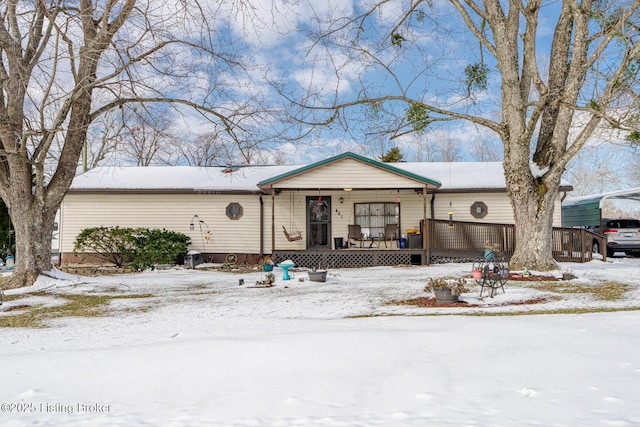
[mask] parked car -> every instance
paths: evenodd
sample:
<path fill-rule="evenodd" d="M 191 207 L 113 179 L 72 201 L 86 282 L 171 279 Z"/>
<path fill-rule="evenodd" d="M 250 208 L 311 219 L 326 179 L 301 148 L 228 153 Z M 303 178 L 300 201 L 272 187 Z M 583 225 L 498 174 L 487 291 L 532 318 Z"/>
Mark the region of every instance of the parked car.
<path fill-rule="evenodd" d="M 616 252 L 623 252 L 629 255 L 640 255 L 640 220 L 623 218 L 616 219 L 602 219 L 602 229 L 599 227 L 588 227 L 589 230 L 603 235 L 607 238 L 607 256 L 612 256 Z M 594 252 L 599 252 L 600 248 L 595 246 L 598 244 L 594 241 Z"/>

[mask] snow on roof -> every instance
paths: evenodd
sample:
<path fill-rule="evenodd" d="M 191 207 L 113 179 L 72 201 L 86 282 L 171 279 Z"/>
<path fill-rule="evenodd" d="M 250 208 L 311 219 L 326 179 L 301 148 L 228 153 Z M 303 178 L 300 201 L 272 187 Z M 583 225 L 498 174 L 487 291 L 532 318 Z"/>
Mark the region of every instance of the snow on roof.
<path fill-rule="evenodd" d="M 98 167 L 76 177 L 71 187 L 72 190 L 162 190 L 185 191 L 259 191 L 257 183 L 309 165 L 279 165 L 277 166 L 252 166 L 234 167 L 232 173 L 224 173 L 225 167 L 160 166 L 138 167 L 129 166 L 113 167 Z M 397 168 L 442 183 L 439 191 L 452 190 L 506 189 L 502 162 L 403 162 L 392 164 Z M 569 185 L 563 181 L 561 185 Z"/>
<path fill-rule="evenodd" d="M 286 166 L 268 166 L 234 167 L 231 173 L 225 172 L 225 167 L 160 166 L 138 167 L 130 166 L 108 167 L 98 167 L 76 177 L 71 186 L 71 190 L 148 190 L 213 191 L 259 191 L 257 183 L 276 174 L 286 173 L 297 168 L 297 164 Z"/>
<path fill-rule="evenodd" d="M 439 190 L 484 189 L 502 189 L 506 188 L 503 169 L 502 162 L 404 162 L 402 163 L 394 163 L 393 166 L 415 174 L 421 175 L 440 182 L 441 186 Z"/>

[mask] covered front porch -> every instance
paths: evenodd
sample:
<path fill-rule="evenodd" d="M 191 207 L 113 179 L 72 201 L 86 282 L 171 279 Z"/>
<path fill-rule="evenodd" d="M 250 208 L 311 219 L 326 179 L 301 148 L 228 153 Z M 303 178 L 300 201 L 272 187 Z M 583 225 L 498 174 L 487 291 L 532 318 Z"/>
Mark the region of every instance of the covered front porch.
<path fill-rule="evenodd" d="M 439 182 L 395 167 L 350 153 L 342 155 L 261 182 L 258 186 L 270 196 L 270 225 L 271 236 L 265 251 L 271 255 L 275 262 L 291 260 L 297 265 L 307 267 L 357 267 L 383 265 L 416 264 L 427 264 L 426 244 L 419 232 L 420 224 L 426 220 L 432 192 L 439 186 Z"/>
<path fill-rule="evenodd" d="M 505 261 L 509 260 L 515 249 L 515 230 L 513 224 L 477 223 L 428 219 L 421 227 L 420 242 L 425 248 L 370 247 L 333 250 L 278 250 L 274 252 L 274 262 L 280 262 L 291 259 L 297 266 L 313 268 L 352 268 L 385 265 L 419 265 L 452 262 L 470 262 L 482 257 L 487 244 Z M 571 228 L 553 227 L 552 244 L 553 257 L 558 261 L 583 263 L 597 259 L 606 260 L 606 241 L 604 237 L 581 228 Z M 600 252 L 593 252 L 596 246 Z"/>

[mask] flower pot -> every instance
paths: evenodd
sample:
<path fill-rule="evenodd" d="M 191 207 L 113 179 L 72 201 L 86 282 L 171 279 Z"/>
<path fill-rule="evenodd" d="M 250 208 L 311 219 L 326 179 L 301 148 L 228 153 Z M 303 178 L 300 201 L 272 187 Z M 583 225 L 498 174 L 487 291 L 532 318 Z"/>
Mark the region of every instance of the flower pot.
<path fill-rule="evenodd" d="M 482 278 L 482 271 L 480 270 L 473 270 L 472 272 L 472 276 L 474 280 L 481 280 Z"/>
<path fill-rule="evenodd" d="M 455 303 L 459 301 L 458 296 L 452 294 L 451 289 L 447 288 L 433 288 L 434 295 L 437 302 L 444 304 L 451 303 Z"/>
<path fill-rule="evenodd" d="M 309 279 L 310 281 L 319 282 L 326 282 L 327 271 L 310 271 L 309 273 L 308 271 Z"/>

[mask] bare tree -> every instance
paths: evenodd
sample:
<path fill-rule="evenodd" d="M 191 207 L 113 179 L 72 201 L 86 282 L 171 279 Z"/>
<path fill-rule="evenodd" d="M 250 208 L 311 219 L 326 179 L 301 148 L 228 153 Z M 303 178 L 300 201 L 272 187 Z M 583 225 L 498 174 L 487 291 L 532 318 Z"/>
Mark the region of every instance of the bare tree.
<path fill-rule="evenodd" d="M 80 0 L 76 2 L 12 0 L 0 4 L 0 195 L 7 205 L 15 228 L 16 244 L 16 267 L 9 286 L 18 287 L 32 284 L 39 274 L 50 269 L 50 248 L 55 214 L 74 177 L 77 165 L 91 127 L 102 116 L 130 104 L 166 103 L 199 111 L 202 118 L 218 125 L 230 140 L 249 141 L 254 127 L 266 110 L 255 94 L 240 94 L 228 83 L 244 70 L 235 53 L 234 40 L 221 23 L 231 14 L 240 13 L 244 4 L 233 10 L 234 2 L 199 3 L 189 0 L 182 2 L 157 2 L 150 0 Z"/>
<path fill-rule="evenodd" d="M 125 122 L 125 129 L 121 135 L 123 140 L 121 144 L 123 150 L 131 161 L 135 162 L 137 166 L 148 166 L 152 164 L 167 164 L 172 153 L 169 147 L 169 143 L 172 137 L 169 132 L 171 123 L 169 114 L 157 105 L 153 105 L 145 107 L 140 110 L 136 108 L 132 109 L 127 115 Z"/>
<path fill-rule="evenodd" d="M 638 106 L 640 39 L 640 3 L 636 0 L 616 0 L 609 2 L 566 0 L 559 2 L 543 1 L 453 0 L 437 3 L 427 0 L 411 0 L 400 3 L 383 0 L 368 4 L 351 15 L 317 22 L 314 52 L 323 51 L 333 67 L 337 84 L 335 90 L 312 91 L 317 81 L 309 83 L 296 115 L 299 121 L 311 125 L 342 126 L 352 132 L 366 132 L 366 127 L 350 120 L 363 105 L 373 105 L 377 110 L 395 114 L 395 126 L 387 130 L 391 137 L 421 131 L 440 122 L 467 121 L 491 131 L 502 141 L 507 191 L 514 210 L 517 248 L 511 259 L 511 268 L 557 269 L 552 257 L 551 236 L 553 213 L 562 175 L 570 162 L 600 127 L 618 128 L 631 140 L 638 141 Z M 341 90 L 346 82 L 355 87 L 351 91 Z M 546 32 L 550 25 L 554 27 L 550 37 Z"/>
<path fill-rule="evenodd" d="M 109 111 L 97 118 L 87 132 L 86 140 L 83 147 L 82 160 L 82 171 L 94 168 L 116 156 L 120 143 L 123 139 L 123 133 L 125 129 L 125 120 L 123 116 L 124 109 L 118 109 Z M 51 152 L 51 156 L 56 156 L 62 147 L 60 147 L 55 152 Z M 51 163 L 55 163 L 54 158 Z"/>
<path fill-rule="evenodd" d="M 640 186 L 640 164 L 636 161 L 630 161 L 628 173 L 629 173 L 630 185 L 635 186 Z M 632 159 L 636 158 L 637 154 L 634 150 Z"/>
<path fill-rule="evenodd" d="M 455 162 L 461 160 L 461 147 L 449 138 L 443 138 L 435 142 L 435 150 L 437 154 L 438 152 L 439 161 L 446 162 Z"/>
<path fill-rule="evenodd" d="M 417 144 L 416 150 L 417 152 L 416 156 L 418 161 L 435 162 L 455 162 L 461 160 L 461 147 L 449 138 L 447 137 L 435 137 L 431 135 L 423 141 L 422 137 Z"/>
<path fill-rule="evenodd" d="M 279 154 L 279 147 L 271 147 L 263 145 L 260 141 L 250 141 L 238 142 L 223 138 L 219 132 L 214 131 L 193 136 L 187 138 L 174 136 L 173 141 L 170 145 L 173 154 L 171 164 L 185 164 L 193 166 L 210 167 L 210 166 L 239 165 L 261 164 L 278 162 Z"/>
<path fill-rule="evenodd" d="M 470 147 L 470 155 L 473 160 L 478 162 L 501 161 L 503 153 L 501 145 L 493 139 L 484 138 L 480 136 L 475 138 L 474 138 Z"/>
<path fill-rule="evenodd" d="M 217 134 L 207 134 L 197 136 L 194 140 L 180 141 L 176 137 L 174 144 L 174 149 L 177 154 L 177 163 L 185 163 L 191 166 L 197 166 L 206 167 L 226 164 L 228 160 L 227 151 L 222 141 Z"/>
<path fill-rule="evenodd" d="M 584 147 L 578 155 L 574 158 L 567 171 L 566 178 L 573 184 L 574 190 L 572 194 L 576 196 L 602 193 L 615 190 L 628 185 L 633 185 L 632 175 L 633 167 L 637 162 L 633 161 L 634 157 L 628 150 L 608 144 Z"/>

